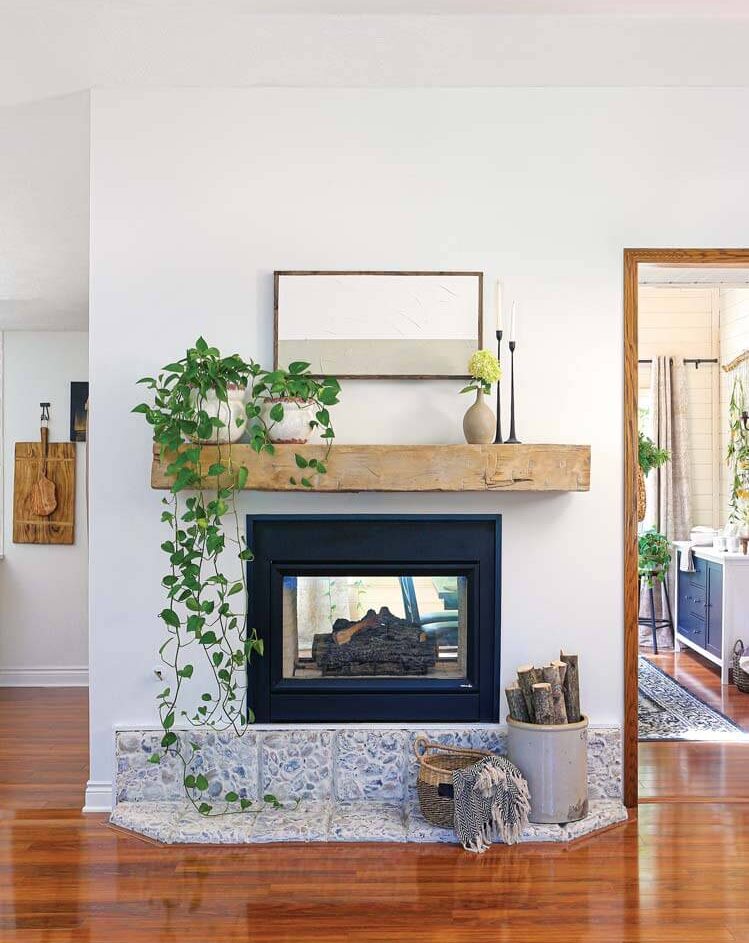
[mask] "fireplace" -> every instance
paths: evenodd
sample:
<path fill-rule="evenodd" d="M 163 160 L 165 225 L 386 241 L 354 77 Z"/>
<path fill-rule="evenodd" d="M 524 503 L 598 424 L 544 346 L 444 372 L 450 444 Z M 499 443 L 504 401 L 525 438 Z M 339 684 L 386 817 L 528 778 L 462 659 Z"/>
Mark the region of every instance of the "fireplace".
<path fill-rule="evenodd" d="M 248 566 L 250 622 L 264 641 L 264 658 L 253 657 L 248 668 L 249 701 L 258 722 L 343 722 L 498 721 L 501 520 L 499 516 L 260 515 L 247 517 L 247 534 L 255 558 Z"/>

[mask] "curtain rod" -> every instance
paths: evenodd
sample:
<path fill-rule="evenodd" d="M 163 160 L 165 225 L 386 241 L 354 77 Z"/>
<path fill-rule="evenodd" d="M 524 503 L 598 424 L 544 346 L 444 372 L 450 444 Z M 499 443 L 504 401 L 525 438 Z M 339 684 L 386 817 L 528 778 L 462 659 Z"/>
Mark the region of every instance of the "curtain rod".
<path fill-rule="evenodd" d="M 696 369 L 698 368 L 700 364 L 718 364 L 718 358 L 684 358 L 684 364 L 694 364 Z M 652 359 L 639 359 L 638 364 L 652 364 L 653 360 Z M 673 358 L 668 358 L 672 361 L 673 361 Z"/>

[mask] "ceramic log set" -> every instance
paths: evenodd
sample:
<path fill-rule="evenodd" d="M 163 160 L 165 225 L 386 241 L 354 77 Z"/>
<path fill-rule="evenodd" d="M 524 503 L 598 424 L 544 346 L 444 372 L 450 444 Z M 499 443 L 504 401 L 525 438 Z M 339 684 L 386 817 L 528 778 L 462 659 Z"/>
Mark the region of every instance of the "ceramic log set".
<path fill-rule="evenodd" d="M 517 668 L 518 679 L 506 689 L 509 714 L 507 718 L 509 755 L 528 781 L 531 798 L 530 822 L 565 824 L 583 818 L 588 810 L 587 773 L 587 737 L 588 719 L 580 713 L 578 656 L 560 653 L 560 659 L 538 668 L 530 664 Z"/>

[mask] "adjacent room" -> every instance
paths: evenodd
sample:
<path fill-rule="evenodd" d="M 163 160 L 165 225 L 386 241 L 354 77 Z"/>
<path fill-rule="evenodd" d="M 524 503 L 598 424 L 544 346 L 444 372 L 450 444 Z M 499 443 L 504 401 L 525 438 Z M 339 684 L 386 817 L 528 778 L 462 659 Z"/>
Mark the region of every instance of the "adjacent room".
<path fill-rule="evenodd" d="M 76 0 L 0 1 L 0 533 L 0 940 L 59 943 L 120 941 L 442 943 L 533 940 L 746 943 L 749 801 L 749 257 L 746 206 L 749 10 L 737 0 L 236 0 Z"/>

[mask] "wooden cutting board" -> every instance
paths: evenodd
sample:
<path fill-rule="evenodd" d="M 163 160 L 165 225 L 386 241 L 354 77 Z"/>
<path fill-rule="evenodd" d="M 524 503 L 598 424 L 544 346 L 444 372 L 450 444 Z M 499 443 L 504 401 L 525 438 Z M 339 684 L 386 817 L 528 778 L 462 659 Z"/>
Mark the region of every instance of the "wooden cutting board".
<path fill-rule="evenodd" d="M 40 442 L 20 442 L 15 444 L 15 461 L 13 527 L 13 543 L 55 544 L 74 544 L 76 443 L 49 443 L 46 476 L 55 484 L 57 507 L 47 518 L 33 514 L 31 503 L 32 490 L 39 478 L 42 461 L 42 446 Z"/>

